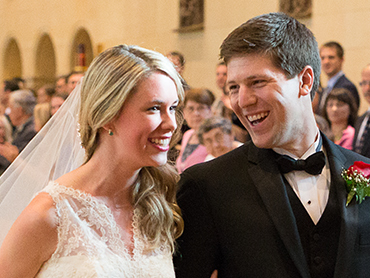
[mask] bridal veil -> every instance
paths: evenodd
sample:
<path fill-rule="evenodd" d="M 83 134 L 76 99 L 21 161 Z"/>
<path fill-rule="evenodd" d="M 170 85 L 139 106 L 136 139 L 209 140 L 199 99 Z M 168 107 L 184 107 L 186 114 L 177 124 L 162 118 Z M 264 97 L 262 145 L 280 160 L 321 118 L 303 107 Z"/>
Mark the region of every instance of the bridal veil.
<path fill-rule="evenodd" d="M 58 111 L 37 134 L 0 178 L 0 246 L 12 225 L 37 192 L 41 191 L 48 183 L 50 180 L 54 180 L 66 173 L 75 169 L 83 163 L 85 151 L 80 144 L 80 140 L 78 132 L 78 116 L 80 105 L 80 95 L 82 79 Z"/>

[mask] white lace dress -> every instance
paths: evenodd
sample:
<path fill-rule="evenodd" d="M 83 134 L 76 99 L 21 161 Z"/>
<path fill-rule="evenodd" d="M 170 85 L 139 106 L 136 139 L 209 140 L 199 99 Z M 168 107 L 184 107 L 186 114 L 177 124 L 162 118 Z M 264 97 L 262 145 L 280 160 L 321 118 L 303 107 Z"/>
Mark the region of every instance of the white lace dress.
<path fill-rule="evenodd" d="M 134 211 L 133 230 L 134 246 L 133 255 L 130 255 L 121 238 L 119 229 L 113 217 L 111 210 L 102 202 L 88 194 L 51 182 L 43 191 L 48 193 L 54 200 L 58 217 L 58 243 L 56 251 L 48 261 L 44 264 L 36 277 L 71 278 L 76 277 L 80 278 L 89 277 L 107 277 L 111 278 L 120 277 L 175 277 L 172 261 L 172 256 L 168 247 L 163 247 L 148 254 L 143 252 L 145 248 L 145 241 L 140 235 L 137 226 L 137 215 Z"/>

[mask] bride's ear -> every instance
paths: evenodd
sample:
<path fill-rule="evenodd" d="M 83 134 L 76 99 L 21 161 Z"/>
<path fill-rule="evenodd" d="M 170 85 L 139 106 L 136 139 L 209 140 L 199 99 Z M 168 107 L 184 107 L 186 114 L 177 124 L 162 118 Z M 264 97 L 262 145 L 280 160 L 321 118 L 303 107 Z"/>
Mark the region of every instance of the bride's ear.
<path fill-rule="evenodd" d="M 114 127 L 112 123 L 109 123 L 105 125 L 102 128 L 102 132 L 106 132 L 107 134 L 112 135 L 114 134 Z"/>

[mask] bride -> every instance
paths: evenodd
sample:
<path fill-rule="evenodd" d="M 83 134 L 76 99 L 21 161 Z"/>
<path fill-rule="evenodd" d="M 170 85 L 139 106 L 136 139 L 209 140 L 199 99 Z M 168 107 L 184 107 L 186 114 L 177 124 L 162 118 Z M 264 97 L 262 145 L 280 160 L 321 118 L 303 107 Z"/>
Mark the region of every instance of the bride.
<path fill-rule="evenodd" d="M 167 161 L 170 140 L 177 127 L 177 106 L 183 99 L 183 92 L 180 78 L 171 63 L 161 54 L 135 46 L 120 45 L 107 50 L 98 56 L 90 66 L 81 84 L 75 90 L 66 103 L 13 164 L 0 180 L 0 227 L 6 235 L 4 241 L 0 233 L 0 269 L 1 277 L 175 277 L 172 262 L 172 253 L 174 249 L 174 240 L 182 233 L 183 223 L 175 199 L 177 175 Z M 25 209 L 20 213 L 19 208 L 26 205 Z M 83 162 L 80 158 L 82 153 L 85 157 Z M 33 199 L 33 194 L 41 190 Z"/>

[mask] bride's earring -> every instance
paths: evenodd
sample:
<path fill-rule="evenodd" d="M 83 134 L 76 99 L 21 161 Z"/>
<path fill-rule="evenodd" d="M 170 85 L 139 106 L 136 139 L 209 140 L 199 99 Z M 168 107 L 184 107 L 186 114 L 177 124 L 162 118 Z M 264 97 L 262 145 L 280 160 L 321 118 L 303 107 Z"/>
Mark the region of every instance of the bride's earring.
<path fill-rule="evenodd" d="M 113 136 L 113 132 L 110 128 L 108 131 L 108 134 L 111 136 Z"/>

